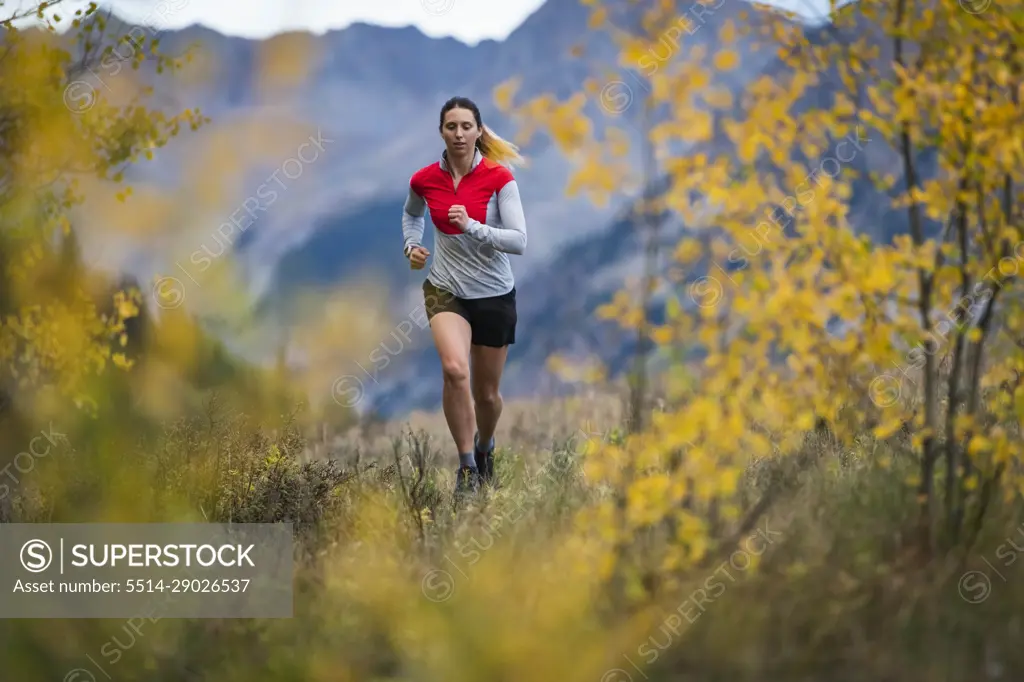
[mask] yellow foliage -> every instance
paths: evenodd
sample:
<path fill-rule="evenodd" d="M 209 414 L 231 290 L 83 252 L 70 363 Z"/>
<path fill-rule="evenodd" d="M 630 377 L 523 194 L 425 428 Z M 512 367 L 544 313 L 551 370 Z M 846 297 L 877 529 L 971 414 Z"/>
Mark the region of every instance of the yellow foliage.
<path fill-rule="evenodd" d="M 126 165 L 138 160 L 156 146 L 162 146 L 185 125 L 195 128 L 206 121 L 200 112 L 188 110 L 172 117 L 143 105 L 149 91 L 140 87 L 134 70 L 144 60 L 151 60 L 158 69 L 176 71 L 181 63 L 158 54 L 155 39 L 134 37 L 131 43 L 121 42 L 116 53 L 108 49 L 123 36 L 101 36 L 103 19 L 95 15 L 95 7 L 79 12 L 75 20 L 79 38 L 107 45 L 99 71 L 72 71 L 72 62 L 81 57 L 68 50 L 69 41 L 58 39 L 52 24 L 45 31 L 6 31 L 6 53 L 0 64 L 0 90 L 12 128 L 4 135 L 17 134 L 5 143 L 5 188 L 0 197 L 0 209 L 8 222 L 16 220 L 20 235 L 10 234 L 1 244 L 12 265 L 7 271 L 12 299 L 0 332 L 0 365 L 28 391 L 45 393 L 54 389 L 76 404 L 89 406 L 88 383 L 110 363 L 125 371 L 135 364 L 124 352 L 110 352 L 128 345 L 124 322 L 139 315 L 140 292 L 115 292 L 111 301 L 108 286 L 87 273 L 70 271 L 54 251 L 55 236 L 71 239 L 77 212 L 83 205 L 85 190 L 98 205 L 137 202 L 141 197 L 130 187 L 117 188 Z M 114 228 L 128 234 L 145 225 L 163 225 L 160 216 L 170 210 L 160 197 L 146 196 L 144 202 L 153 208 Z"/>
<path fill-rule="evenodd" d="M 702 351 L 705 363 L 679 411 L 664 414 L 649 429 L 663 439 L 662 449 L 635 451 L 638 478 L 623 490 L 629 512 L 617 521 L 619 536 L 670 515 L 672 491 L 690 489 L 699 500 L 732 502 L 732 474 L 746 457 L 791 453 L 822 419 L 843 440 L 869 427 L 878 440 L 910 428 L 913 448 L 934 451 L 946 417 L 917 400 L 928 371 L 927 390 L 946 395 L 937 366 L 954 351 L 956 332 L 948 322 L 962 300 L 975 307 L 963 338 L 963 360 L 992 339 L 976 323 L 991 291 L 1019 278 L 1020 215 L 1004 209 L 1003 188 L 1024 186 L 1024 112 L 1013 74 L 1024 73 L 1024 47 L 1012 19 L 989 12 L 977 17 L 952 4 L 908 14 L 902 27 L 893 27 L 881 1 L 859 4 L 862 20 L 875 22 L 891 48 L 895 36 L 926 41 L 929 48 L 896 64 L 877 39 L 811 45 L 800 27 L 754 12 L 762 37 L 775 41 L 791 70 L 753 76 L 741 93 L 722 87 L 722 74 L 739 68 L 739 35 L 750 29 L 731 16 L 719 26 L 720 47 L 707 64 L 704 45 L 675 50 L 648 75 L 651 109 L 664 112 L 645 133 L 656 150 L 683 149 L 657 156 L 669 182 L 656 203 L 677 214 L 691 231 L 713 229 L 706 260 L 700 240 L 684 237 L 673 251 L 667 280 L 687 282 L 688 304 L 666 297 L 666 324 L 649 330 L 655 345 Z M 569 186 L 600 202 L 619 188 L 609 180 L 620 176 L 622 146 L 615 137 L 614 154 L 591 149 L 597 126 L 569 101 L 551 106 L 546 124 L 561 148 L 579 164 Z M 1000 421 L 1024 415 L 1024 390 L 981 401 L 971 420 L 951 415 L 968 456 L 1005 462 L 1024 455 L 1024 445 L 1002 437 L 986 440 L 974 429 L 981 413 Z M 854 233 L 850 205 L 862 170 L 874 171 L 884 208 L 906 217 L 912 229 L 890 243 Z M 665 52 L 666 21 L 660 5 L 648 7 L 641 27 L 615 27 L 619 64 L 632 69 L 649 61 L 654 46 Z M 630 329 L 642 324 L 645 313 L 632 294 L 621 291 L 595 312 Z M 980 388 L 1012 381 L 1012 357 L 1003 354 L 977 377 Z M 652 465 L 686 443 L 686 466 L 674 472 L 640 475 L 639 462 Z M 611 447 L 590 453 L 590 466 L 608 476 L 623 453 Z M 945 241 L 916 231 L 919 219 L 949 227 Z M 908 139 L 916 179 L 909 186 L 902 148 Z M 938 161 L 931 176 L 919 159 L 926 145 Z M 925 327 L 918 300 L 928 294 L 929 326 Z M 1018 296 L 1006 308 L 1007 319 L 1020 317 Z M 824 84 L 836 96 L 808 103 Z M 956 235 L 959 210 L 968 212 L 962 237 Z M 956 46 L 935 40 L 937 35 L 957 35 Z M 664 560 L 673 567 L 686 563 L 675 553 Z M 756 431 L 754 423 L 766 424 L 773 436 Z M 725 144 L 707 145 L 714 135 L 725 138 Z M 962 291 L 965 275 L 974 293 Z M 597 13 L 603 25 L 612 13 Z M 693 489 L 681 483 L 694 475 Z"/>
<path fill-rule="evenodd" d="M 264 92 L 264 97 L 280 97 L 282 89 L 301 86 L 308 77 L 313 66 L 319 62 L 319 56 L 316 52 L 318 45 L 323 44 L 312 35 L 304 33 L 294 32 L 273 36 L 259 43 L 259 49 L 257 57 L 257 71 L 258 85 Z"/>
<path fill-rule="evenodd" d="M 499 110 L 506 113 L 512 109 L 512 102 L 516 93 L 521 85 L 521 78 L 510 78 L 495 87 L 493 95 L 494 101 Z"/>
<path fill-rule="evenodd" d="M 736 68 L 739 64 L 739 59 L 737 53 L 730 49 L 724 49 L 716 53 L 714 60 L 715 68 L 722 71 L 730 71 Z"/>

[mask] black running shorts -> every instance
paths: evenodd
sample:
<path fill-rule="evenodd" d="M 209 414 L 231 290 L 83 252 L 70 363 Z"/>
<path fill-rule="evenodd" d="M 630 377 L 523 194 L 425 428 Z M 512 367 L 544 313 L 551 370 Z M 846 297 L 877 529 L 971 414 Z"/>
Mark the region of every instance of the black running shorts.
<path fill-rule="evenodd" d="M 463 317 L 470 325 L 472 332 L 472 344 L 498 348 L 515 343 L 515 331 L 517 322 L 516 295 L 515 286 L 508 293 L 498 296 L 473 299 L 464 299 L 437 287 L 427 279 L 423 285 L 425 307 L 428 321 L 439 312 L 453 312 Z"/>

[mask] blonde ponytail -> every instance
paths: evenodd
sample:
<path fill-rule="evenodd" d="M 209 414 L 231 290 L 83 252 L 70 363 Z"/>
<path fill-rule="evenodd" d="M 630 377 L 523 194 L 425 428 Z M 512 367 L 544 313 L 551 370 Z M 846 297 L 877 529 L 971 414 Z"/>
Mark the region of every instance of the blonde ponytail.
<path fill-rule="evenodd" d="M 525 160 L 521 155 L 517 146 L 501 137 L 484 124 L 479 140 L 479 147 L 483 156 L 491 160 L 508 166 L 525 165 Z"/>

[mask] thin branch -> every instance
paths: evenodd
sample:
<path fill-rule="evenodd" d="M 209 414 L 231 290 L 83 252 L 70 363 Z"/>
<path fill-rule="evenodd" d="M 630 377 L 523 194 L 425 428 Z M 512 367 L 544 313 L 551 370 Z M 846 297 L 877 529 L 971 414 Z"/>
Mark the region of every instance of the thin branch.
<path fill-rule="evenodd" d="M 955 485 L 960 453 L 955 440 L 954 425 L 961 398 L 960 381 L 964 363 L 965 337 L 965 325 L 958 324 L 956 340 L 953 352 L 953 364 L 948 385 L 948 401 L 945 426 L 946 472 L 945 488 L 947 515 L 947 531 L 951 542 L 955 542 L 959 531 L 962 509 L 960 502 L 961 496 L 956 495 L 960 487 Z M 960 250 L 961 300 L 966 296 L 972 285 L 972 278 L 968 269 L 967 212 L 965 203 L 958 198 L 958 212 L 957 228 Z M 965 172 L 958 197 L 967 183 Z"/>
<path fill-rule="evenodd" d="M 937 394 L 937 375 L 935 359 L 932 354 L 925 354 L 924 381 L 925 403 L 925 427 L 927 431 L 923 440 L 923 454 L 919 490 L 922 506 L 920 511 L 919 538 L 925 551 L 931 551 L 931 522 L 933 515 L 932 479 L 937 453 L 936 435 L 938 423 Z M 919 188 L 909 124 L 905 118 L 900 123 L 900 149 L 908 191 L 912 195 Z M 918 268 L 920 295 L 919 309 L 923 331 L 927 336 L 931 331 L 930 310 L 932 298 L 932 275 L 924 268 Z M 902 31 L 905 17 L 907 0 L 898 0 L 895 19 L 894 60 L 901 70 L 905 69 Z M 924 243 L 923 218 L 920 203 L 915 199 L 911 199 L 908 209 L 911 235 L 915 245 L 919 247 Z"/>
<path fill-rule="evenodd" d="M 1 27 L 14 30 L 13 23 L 29 17 L 38 17 L 41 12 L 45 10 L 55 8 L 62 4 L 66 0 L 53 0 L 41 2 L 33 8 L 28 10 L 24 10 L 20 12 L 16 11 L 8 18 L 0 22 Z"/>
<path fill-rule="evenodd" d="M 953 352 L 953 365 L 948 381 L 948 401 L 945 425 L 945 449 L 946 463 L 945 496 L 948 542 L 955 542 L 960 530 L 965 492 L 963 480 L 957 481 L 958 465 L 962 453 L 955 438 L 955 421 L 962 398 L 960 385 L 964 364 L 966 325 L 958 323 L 961 315 L 957 314 L 957 334 Z M 969 252 L 967 206 L 963 196 L 969 187 L 969 177 L 973 166 L 968 162 L 974 143 L 972 123 L 977 114 L 973 109 L 965 115 L 966 137 L 961 148 L 962 175 L 956 192 L 957 232 L 960 255 L 961 301 L 966 299 L 974 280 L 968 268 L 970 259 Z M 979 57 L 978 48 L 972 50 L 969 65 L 968 80 L 973 82 Z"/>

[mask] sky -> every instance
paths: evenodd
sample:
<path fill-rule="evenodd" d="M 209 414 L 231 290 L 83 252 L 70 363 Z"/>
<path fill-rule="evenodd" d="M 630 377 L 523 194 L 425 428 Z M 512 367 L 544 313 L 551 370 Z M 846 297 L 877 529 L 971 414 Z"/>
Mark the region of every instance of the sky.
<path fill-rule="evenodd" d="M 434 37 L 452 37 L 471 45 L 485 39 L 503 40 L 546 0 L 106 0 L 99 3 L 102 7 L 111 7 L 122 19 L 135 23 L 145 23 L 166 30 L 198 23 L 228 35 L 259 38 L 291 30 L 304 30 L 316 33 L 342 28 L 359 21 L 393 27 L 415 25 L 426 35 Z M 766 0 L 770 3 L 815 19 L 827 14 L 828 0 Z M 61 6 L 66 16 L 89 2 L 79 0 L 64 0 Z M 18 0 L 24 8 L 38 3 L 34 0 Z"/>

